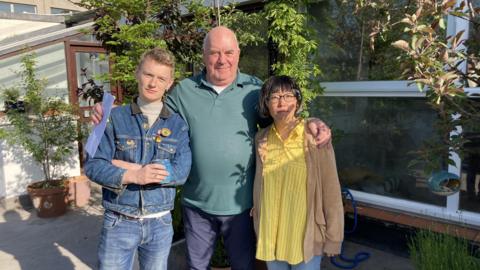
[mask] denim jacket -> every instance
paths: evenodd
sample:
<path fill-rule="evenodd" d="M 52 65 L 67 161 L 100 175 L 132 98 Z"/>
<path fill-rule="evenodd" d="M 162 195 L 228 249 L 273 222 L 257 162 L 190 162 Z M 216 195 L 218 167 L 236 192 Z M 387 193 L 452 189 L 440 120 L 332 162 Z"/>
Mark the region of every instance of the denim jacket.
<path fill-rule="evenodd" d="M 155 123 L 148 128 L 147 117 L 142 114 L 140 108 L 135 102 L 130 105 L 113 108 L 109 118 L 106 129 L 94 157 L 88 157 L 85 163 L 84 169 L 87 176 L 93 181 L 102 186 L 104 208 L 130 216 L 140 216 L 173 209 L 176 185 L 182 185 L 187 179 L 191 165 L 191 153 L 189 145 L 188 127 L 185 122 L 178 114 L 170 112 L 165 104 Z M 167 184 L 152 184 L 143 186 L 134 184 L 122 185 L 122 177 L 127 170 L 114 166 L 111 161 L 117 159 L 143 165 L 148 164 L 155 159 L 170 159 L 173 170 L 172 181 Z"/>

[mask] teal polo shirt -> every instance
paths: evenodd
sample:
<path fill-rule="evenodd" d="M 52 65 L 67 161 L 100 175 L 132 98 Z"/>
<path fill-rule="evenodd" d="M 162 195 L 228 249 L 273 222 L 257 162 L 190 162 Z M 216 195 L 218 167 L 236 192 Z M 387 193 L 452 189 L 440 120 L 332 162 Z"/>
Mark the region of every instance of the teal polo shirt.
<path fill-rule="evenodd" d="M 252 194 L 255 165 L 254 148 L 254 137 L 261 119 L 258 112 L 259 92 L 262 83 L 260 79 L 239 72 L 235 81 L 219 94 L 213 90 L 212 85 L 206 81 L 205 71 L 198 75 L 181 81 L 168 95 L 166 103 L 171 109 L 180 114 L 189 126 L 192 157 L 192 166 L 189 178 L 183 188 L 183 194 L 182 203 L 187 206 L 198 208 L 207 213 L 217 215 L 233 215 L 238 214 L 252 207 Z"/>

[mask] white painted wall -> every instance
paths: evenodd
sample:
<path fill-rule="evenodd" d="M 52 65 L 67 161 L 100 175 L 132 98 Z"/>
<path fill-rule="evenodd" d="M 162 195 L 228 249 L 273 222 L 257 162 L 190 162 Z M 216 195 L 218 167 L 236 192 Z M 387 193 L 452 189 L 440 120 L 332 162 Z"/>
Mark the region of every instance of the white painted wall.
<path fill-rule="evenodd" d="M 26 189 L 28 184 L 38 181 L 43 180 L 43 173 L 40 165 L 33 160 L 30 155 L 17 146 L 13 146 L 9 145 L 3 141 L 0 141 L 0 198 L 12 198 L 26 193 Z M 80 166 L 77 149 L 69 160 L 67 165 L 60 168 L 65 176 L 76 176 L 80 175 Z"/>

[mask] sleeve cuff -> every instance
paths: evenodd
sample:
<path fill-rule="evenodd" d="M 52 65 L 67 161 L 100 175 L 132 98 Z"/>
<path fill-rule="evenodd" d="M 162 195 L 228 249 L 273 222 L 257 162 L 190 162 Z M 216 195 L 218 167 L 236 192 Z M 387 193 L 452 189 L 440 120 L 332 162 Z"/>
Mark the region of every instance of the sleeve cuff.
<path fill-rule="evenodd" d="M 324 245 L 323 250 L 324 253 L 335 254 L 340 254 L 341 250 L 342 242 L 337 242 L 329 241 L 327 240 Z"/>

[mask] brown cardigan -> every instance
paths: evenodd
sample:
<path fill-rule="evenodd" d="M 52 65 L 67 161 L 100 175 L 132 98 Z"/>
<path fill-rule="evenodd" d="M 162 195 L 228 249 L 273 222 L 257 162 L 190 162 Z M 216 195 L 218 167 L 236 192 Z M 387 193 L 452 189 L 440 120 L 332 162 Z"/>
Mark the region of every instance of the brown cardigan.
<path fill-rule="evenodd" d="M 307 218 L 303 250 L 304 248 L 304 261 L 307 262 L 314 256 L 321 255 L 325 252 L 331 254 L 339 254 L 340 252 L 344 229 L 344 214 L 339 181 L 337 173 L 334 151 L 331 143 L 323 147 L 319 148 L 315 144 L 313 135 L 308 131 L 308 127 L 305 125 L 305 154 L 307 170 Z M 258 237 L 258 230 L 260 215 L 261 204 L 260 196 L 263 186 L 263 163 L 265 160 L 267 152 L 267 142 L 268 134 L 271 129 L 272 125 L 259 131 L 255 137 L 256 149 L 256 171 L 254 183 L 253 198 L 254 206 L 252 210 L 255 231 Z"/>

